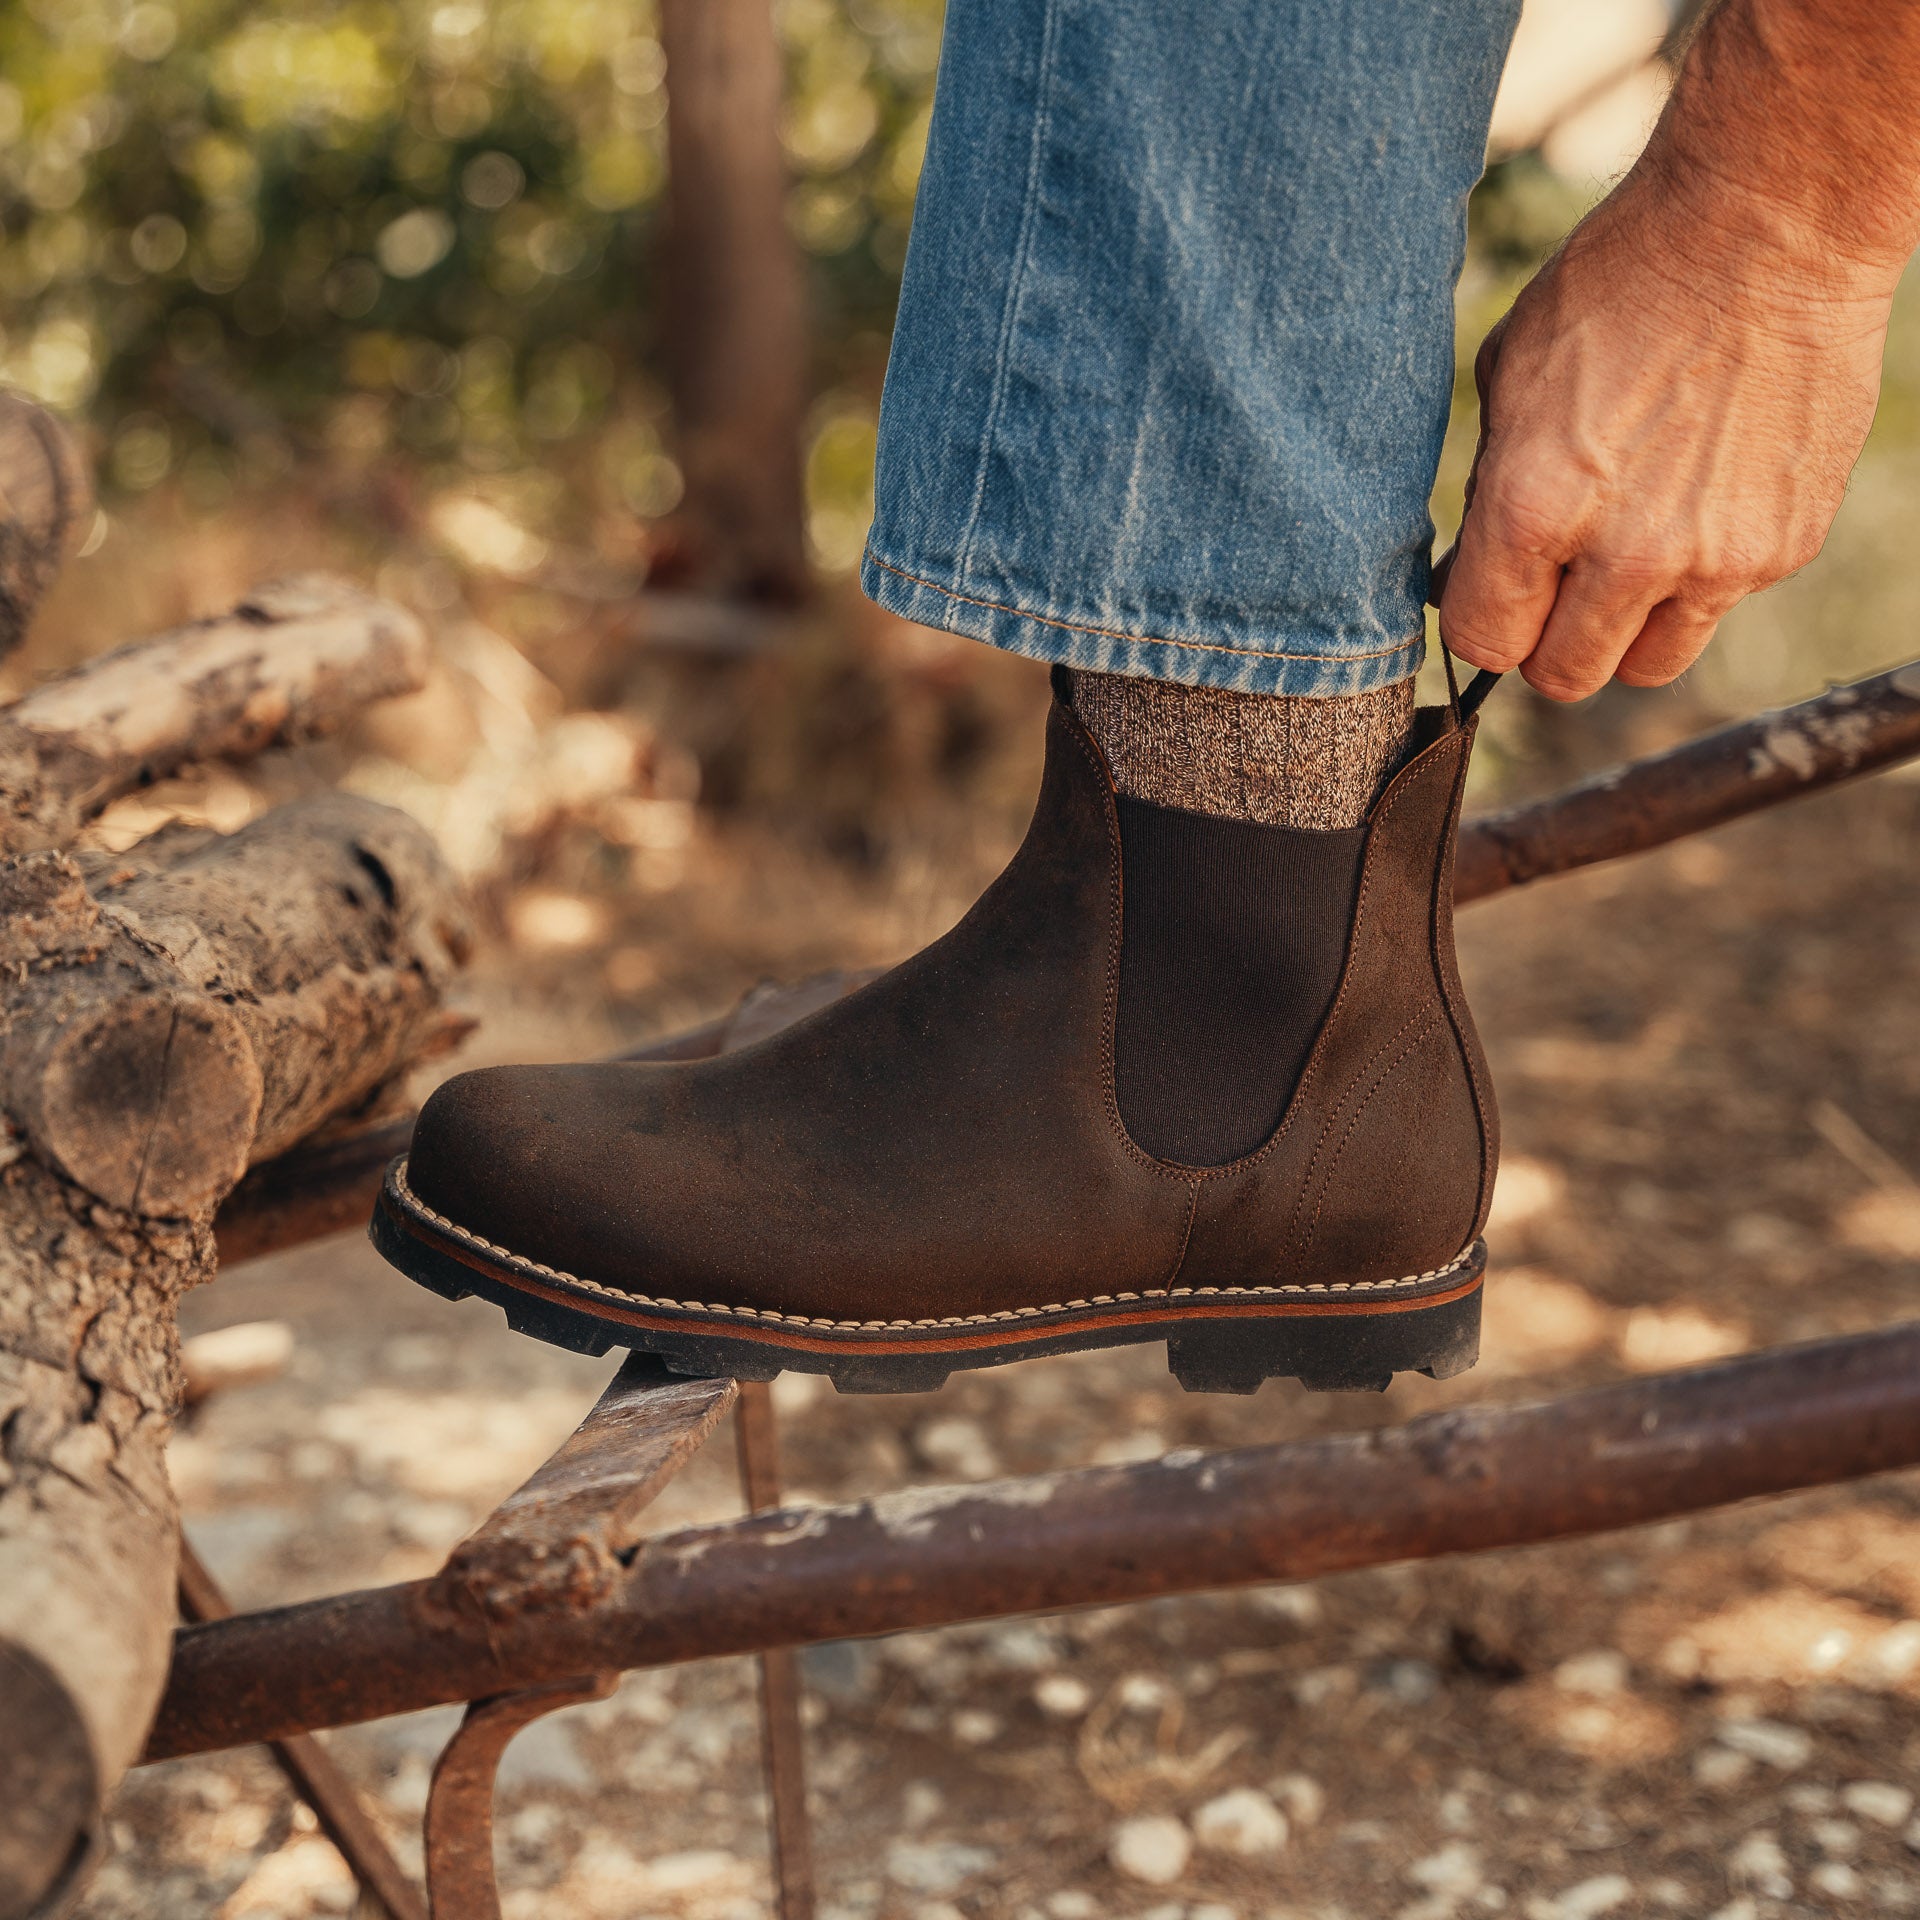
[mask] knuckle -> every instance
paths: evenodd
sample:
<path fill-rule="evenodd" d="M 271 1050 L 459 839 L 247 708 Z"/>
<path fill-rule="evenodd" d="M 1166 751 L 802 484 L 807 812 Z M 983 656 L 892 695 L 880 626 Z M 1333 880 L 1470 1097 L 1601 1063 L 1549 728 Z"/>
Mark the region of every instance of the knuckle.
<path fill-rule="evenodd" d="M 1511 456 L 1490 464 L 1477 485 L 1473 511 L 1482 517 L 1482 532 L 1502 546 L 1557 562 L 1571 552 L 1592 512 L 1593 489 L 1585 477 L 1555 463 L 1542 462 L 1523 455 Z"/>
<path fill-rule="evenodd" d="M 1689 572 L 1684 555 L 1670 545 L 1641 543 L 1626 545 L 1601 545 L 1590 552 L 1590 562 L 1615 596 L 1654 600 L 1664 598 L 1673 584 Z"/>

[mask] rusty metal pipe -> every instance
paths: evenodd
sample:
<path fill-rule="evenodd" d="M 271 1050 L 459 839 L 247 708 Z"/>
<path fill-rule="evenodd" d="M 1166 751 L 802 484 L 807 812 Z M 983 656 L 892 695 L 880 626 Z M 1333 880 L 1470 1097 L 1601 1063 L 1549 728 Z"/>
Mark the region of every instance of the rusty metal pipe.
<path fill-rule="evenodd" d="M 1920 755 L 1920 660 L 1716 730 L 1666 752 L 1626 764 L 1536 802 L 1465 821 L 1459 837 L 1455 882 L 1456 904 L 1466 904 L 1551 875 L 1643 851 Z"/>
<path fill-rule="evenodd" d="M 1697 1370 L 1620 1383 L 1547 1403 L 1431 1414 L 1398 1428 L 962 1488 L 912 1489 L 849 1506 L 782 1511 L 648 1539 L 602 1604 L 540 1618 L 537 1629 L 458 1634 L 428 1619 L 425 1581 L 345 1595 L 182 1630 L 148 1759 L 209 1750 L 541 1684 L 589 1669 L 653 1666 L 788 1645 L 1245 1584 L 1292 1581 L 1395 1561 L 1585 1535 L 1920 1463 L 1920 1322 L 1751 1355 Z"/>

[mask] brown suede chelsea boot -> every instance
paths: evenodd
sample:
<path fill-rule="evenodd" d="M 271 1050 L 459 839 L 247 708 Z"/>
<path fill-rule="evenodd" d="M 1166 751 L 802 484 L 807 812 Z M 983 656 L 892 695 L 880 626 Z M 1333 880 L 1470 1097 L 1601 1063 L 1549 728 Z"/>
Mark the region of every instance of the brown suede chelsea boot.
<path fill-rule="evenodd" d="M 1211 820 L 1116 798 L 1105 762 L 1056 677 L 1041 795 L 1025 843 L 1004 873 L 953 931 L 879 980 L 756 1046 L 711 1061 L 489 1069 L 456 1077 L 426 1103 L 408 1157 L 390 1171 L 371 1230 L 387 1259 L 442 1295 L 493 1300 L 515 1328 L 579 1350 L 650 1349 L 677 1371 L 767 1380 L 786 1368 L 829 1375 L 843 1391 L 915 1391 L 939 1386 L 951 1372 L 1050 1353 L 1164 1339 L 1173 1373 L 1189 1389 L 1247 1392 L 1276 1374 L 1322 1389 L 1382 1388 L 1401 1369 L 1448 1378 L 1475 1361 L 1497 1126 L 1491 1085 L 1454 964 L 1451 857 L 1479 695 L 1420 714 L 1410 756 L 1360 827 L 1342 835 Z M 1288 943 L 1288 887 L 1337 901 L 1331 942 Z M 1273 991 L 1243 956 L 1274 953 Z M 1188 884 L 1209 863 L 1232 882 Z"/>

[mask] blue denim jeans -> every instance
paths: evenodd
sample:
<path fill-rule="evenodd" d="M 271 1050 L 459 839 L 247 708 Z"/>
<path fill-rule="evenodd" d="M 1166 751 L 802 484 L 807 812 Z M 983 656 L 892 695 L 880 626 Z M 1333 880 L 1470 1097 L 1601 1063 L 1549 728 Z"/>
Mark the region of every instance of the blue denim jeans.
<path fill-rule="evenodd" d="M 936 99 L 883 401 L 873 527 L 862 576 L 869 595 L 906 618 L 1067 665 L 1245 690 L 1321 696 L 1366 691 L 1418 669 L 1433 535 L 1428 506 L 1453 386 L 1453 289 L 1464 251 L 1466 197 L 1481 171 L 1491 104 L 1520 0 L 950 0 Z"/>

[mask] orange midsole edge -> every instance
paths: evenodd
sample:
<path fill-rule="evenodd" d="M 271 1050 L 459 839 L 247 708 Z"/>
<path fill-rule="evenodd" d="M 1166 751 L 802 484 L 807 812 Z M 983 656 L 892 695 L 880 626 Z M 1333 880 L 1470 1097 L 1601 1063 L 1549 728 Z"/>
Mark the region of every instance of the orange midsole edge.
<path fill-rule="evenodd" d="M 1482 1286 L 1484 1269 L 1445 1291 L 1381 1303 L 1315 1300 L 1281 1305 L 1243 1305 L 1211 1301 L 1118 1311 L 1104 1310 L 1046 1319 L 999 1322 L 975 1332 L 929 1330 L 890 1340 L 868 1334 L 837 1338 L 786 1327 L 745 1326 L 724 1316 L 702 1314 L 698 1310 L 651 1311 L 621 1304 L 600 1293 L 574 1289 L 499 1266 L 392 1205 L 383 1193 L 381 1203 L 409 1235 L 518 1290 L 625 1325 L 666 1332 L 696 1329 L 729 1338 L 803 1351 L 825 1353 L 962 1352 L 1026 1344 L 1089 1328 L 1135 1325 L 1169 1318 L 1204 1319 L 1369 1316 L 1406 1312 L 1450 1303 Z"/>

